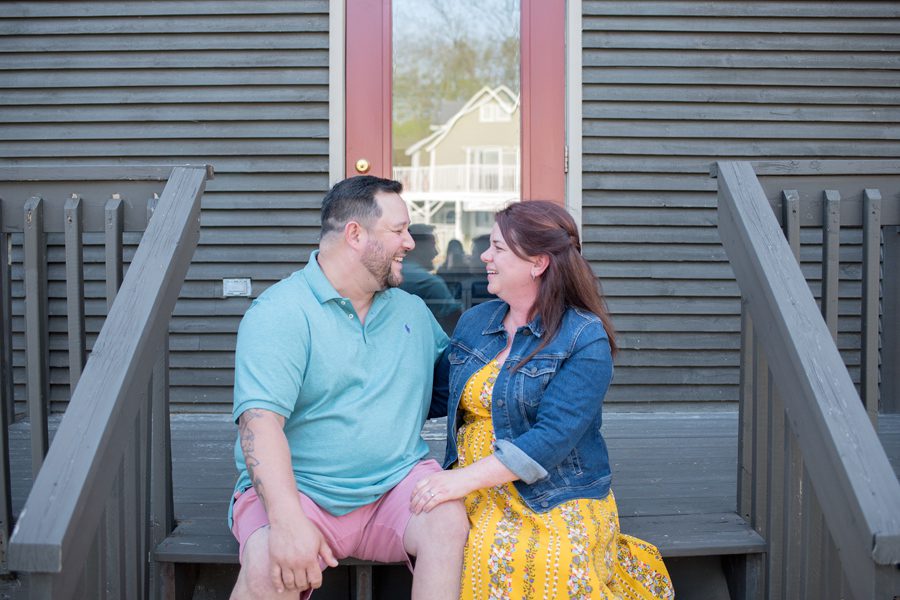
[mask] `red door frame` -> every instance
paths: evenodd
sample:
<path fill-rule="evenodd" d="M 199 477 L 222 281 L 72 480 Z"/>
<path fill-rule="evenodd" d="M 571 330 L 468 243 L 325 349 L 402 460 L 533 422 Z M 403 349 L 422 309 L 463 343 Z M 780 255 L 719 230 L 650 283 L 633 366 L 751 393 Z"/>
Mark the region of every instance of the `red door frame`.
<path fill-rule="evenodd" d="M 356 167 L 357 161 L 364 158 L 370 165 L 367 174 L 391 178 L 392 120 L 392 53 L 391 0 L 346 0 L 345 47 L 345 172 L 347 177 L 361 174 Z"/>
<path fill-rule="evenodd" d="M 521 0 L 521 114 L 522 198 L 551 200 L 565 205 L 565 0 Z M 391 74 L 392 70 L 391 39 L 391 0 L 346 0 L 345 133 L 345 173 L 349 176 L 359 174 L 356 167 L 357 160 L 364 159 L 370 164 L 369 174 L 390 178 L 392 149 L 391 126 Z"/>

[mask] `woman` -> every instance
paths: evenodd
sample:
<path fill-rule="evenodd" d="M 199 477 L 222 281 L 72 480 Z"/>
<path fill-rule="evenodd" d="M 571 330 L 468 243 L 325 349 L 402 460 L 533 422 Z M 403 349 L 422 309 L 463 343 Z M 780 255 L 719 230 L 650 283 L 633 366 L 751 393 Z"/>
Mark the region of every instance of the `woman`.
<path fill-rule="evenodd" d="M 464 497 L 471 526 L 462 575 L 462 598 L 670 598 L 674 596 L 666 568 L 654 546 L 619 533 L 617 508 L 610 487 L 611 474 L 606 446 L 600 432 L 602 402 L 611 378 L 615 339 L 606 307 L 587 261 L 582 257 L 576 224 L 564 209 L 550 202 L 531 201 L 514 204 L 497 214 L 488 249 L 480 256 L 487 268 L 488 290 L 500 298 L 469 309 L 460 319 L 439 370 L 431 417 L 449 413 L 446 462 L 454 469 L 431 475 L 417 484 L 410 503 L 414 513 L 428 511 L 443 502 Z"/>

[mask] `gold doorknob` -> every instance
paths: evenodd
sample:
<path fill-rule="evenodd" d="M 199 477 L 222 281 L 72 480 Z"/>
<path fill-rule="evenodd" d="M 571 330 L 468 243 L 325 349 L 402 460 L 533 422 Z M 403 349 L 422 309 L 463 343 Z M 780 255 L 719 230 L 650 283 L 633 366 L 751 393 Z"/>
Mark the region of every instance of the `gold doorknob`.
<path fill-rule="evenodd" d="M 369 161 L 363 158 L 357 160 L 355 166 L 357 172 L 363 174 L 368 173 L 371 167 Z"/>

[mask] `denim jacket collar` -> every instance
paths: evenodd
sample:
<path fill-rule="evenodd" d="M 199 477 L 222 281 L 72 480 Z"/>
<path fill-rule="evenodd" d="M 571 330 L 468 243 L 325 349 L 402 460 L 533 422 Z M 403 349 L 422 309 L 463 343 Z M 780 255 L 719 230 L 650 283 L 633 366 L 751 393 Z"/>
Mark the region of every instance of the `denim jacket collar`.
<path fill-rule="evenodd" d="M 482 335 L 488 335 L 498 333 L 504 331 L 503 320 L 509 311 L 509 305 L 502 301 L 498 306 L 489 319 L 485 328 L 482 332 Z M 544 334 L 544 327 L 539 315 L 523 326 L 531 331 L 532 334 L 539 338 Z"/>

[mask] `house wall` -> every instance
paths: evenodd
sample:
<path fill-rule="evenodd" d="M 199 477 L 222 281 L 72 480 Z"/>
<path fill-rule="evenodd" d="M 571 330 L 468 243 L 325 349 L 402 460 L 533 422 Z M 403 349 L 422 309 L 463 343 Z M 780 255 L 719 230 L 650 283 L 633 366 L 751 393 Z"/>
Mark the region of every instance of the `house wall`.
<path fill-rule="evenodd" d="M 29 2 L 0 4 L 0 164 L 56 165 L 213 163 L 217 174 L 203 198 L 200 242 L 171 323 L 172 400 L 180 410 L 226 409 L 230 406 L 235 330 L 250 301 L 245 298 L 222 299 L 222 277 L 252 277 L 254 294 L 300 267 L 316 244 L 319 202 L 328 186 L 328 0 L 258 1 L 198 0 L 116 2 Z M 86 250 L 89 276 L 85 291 L 89 301 L 88 329 L 94 330 L 105 308 L 100 246 Z M 64 346 L 56 342 L 51 360 L 52 400 L 61 402 L 67 394 Z M 22 319 L 15 319 L 16 397 L 24 398 Z M 51 283 L 62 279 L 61 269 L 51 270 Z M 23 287 L 17 281 L 12 292 L 21 301 Z M 54 331 L 64 331 L 64 320 L 56 319 Z M 59 303 L 51 303 L 51 311 L 65 310 Z M 14 278 L 21 280 L 21 267 L 15 267 Z M 51 245 L 62 242 L 51 235 Z"/>
<path fill-rule="evenodd" d="M 510 121 L 506 122 L 481 122 L 479 118 L 479 109 L 476 108 L 459 119 L 451 130 L 435 148 L 435 165 L 466 165 L 466 147 L 485 146 L 500 146 L 511 149 L 520 145 L 520 129 L 517 125 L 520 118 L 520 112 L 518 108 L 512 113 Z M 428 158 L 423 155 L 422 164 L 428 164 Z"/>
<path fill-rule="evenodd" d="M 738 292 L 715 229 L 715 181 L 708 177 L 709 162 L 718 159 L 900 158 L 900 7 L 894 2 L 631 2 L 583 0 L 579 5 L 583 21 L 583 192 L 581 200 L 585 250 L 608 295 L 623 348 L 609 402 L 676 405 L 699 402 L 726 406 L 737 397 Z M 172 320 L 172 398 L 177 410 L 229 410 L 231 397 L 234 332 L 249 300 L 221 298 L 222 277 L 252 277 L 254 294 L 303 265 L 316 242 L 319 202 L 328 185 L 328 2 L 324 0 L 260 1 L 162 1 L 0 3 L 0 165 L 212 163 L 218 173 L 204 195 L 200 244 Z M 54 350 L 51 397 L 60 402 L 66 395 L 65 353 Z M 104 286 L 100 267 L 92 269 L 85 291 L 93 306 L 103 307 Z M 842 286 L 842 329 L 851 327 L 858 304 L 850 285 Z M 24 397 L 22 325 L 14 321 L 18 398 Z M 805 268 L 814 280 L 818 238 L 805 232 Z M 842 348 L 852 365 L 854 336 L 841 335 Z M 21 309 L 21 268 L 16 265 L 14 293 Z M 98 266 L 103 257 L 91 246 L 85 260 Z M 858 275 L 851 264 L 844 272 L 849 283 Z"/>
<path fill-rule="evenodd" d="M 739 294 L 716 230 L 716 181 L 708 177 L 709 164 L 716 159 L 900 158 L 900 6 L 895 2 L 627 2 L 583 0 L 583 214 L 585 250 L 606 290 L 623 347 L 609 401 L 718 403 L 736 400 L 738 377 Z M 840 344 L 852 369 L 858 362 L 858 337 L 850 334 L 859 310 L 858 292 L 851 283 L 859 277 L 859 251 L 851 244 L 842 251 L 850 263 L 842 269 Z M 817 289 L 818 238 L 814 232 L 804 232 L 803 267 Z M 859 243 L 859 235 L 848 231 L 844 241 Z"/>

